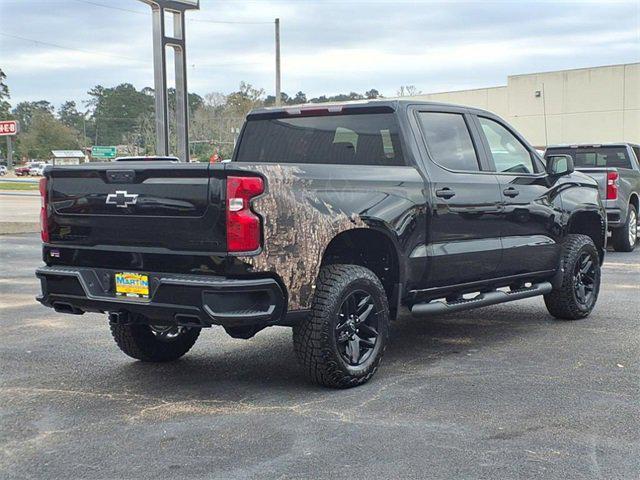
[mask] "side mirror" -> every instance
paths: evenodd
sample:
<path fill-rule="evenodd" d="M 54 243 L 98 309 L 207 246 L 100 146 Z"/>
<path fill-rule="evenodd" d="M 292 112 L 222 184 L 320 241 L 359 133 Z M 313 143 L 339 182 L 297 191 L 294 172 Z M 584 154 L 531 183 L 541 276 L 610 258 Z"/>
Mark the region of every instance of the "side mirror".
<path fill-rule="evenodd" d="M 546 170 L 549 175 L 556 176 L 568 175 L 574 172 L 574 167 L 573 158 L 569 155 L 560 154 L 556 155 L 549 155 L 546 159 L 547 163 Z"/>

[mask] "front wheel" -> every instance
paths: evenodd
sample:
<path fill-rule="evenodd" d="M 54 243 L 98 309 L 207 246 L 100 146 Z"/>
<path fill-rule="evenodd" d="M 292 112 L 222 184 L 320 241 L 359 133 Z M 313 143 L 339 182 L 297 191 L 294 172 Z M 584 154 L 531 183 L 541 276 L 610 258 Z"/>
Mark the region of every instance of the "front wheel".
<path fill-rule="evenodd" d="M 550 314 L 560 320 L 575 320 L 587 317 L 595 306 L 599 292 L 601 276 L 600 263 L 597 248 L 590 237 L 580 234 L 569 234 L 566 239 L 563 246 L 561 263 L 563 267 L 561 284 L 548 294 L 544 296 L 545 303 Z"/>
<path fill-rule="evenodd" d="M 328 265 L 321 269 L 317 283 L 310 318 L 293 327 L 293 338 L 296 354 L 311 381 L 321 385 L 336 388 L 347 388 L 363 384 L 371 378 L 379 366 L 388 341 L 389 313 L 385 291 L 377 276 L 366 268 L 355 265 Z"/>
<path fill-rule="evenodd" d="M 171 326 L 151 325 L 132 323 L 134 324 L 111 324 L 111 331 L 118 347 L 127 355 L 138 360 L 150 362 L 165 362 L 175 360 L 187 353 L 195 343 L 200 333 L 200 328 L 191 328 L 179 326 Z"/>
<path fill-rule="evenodd" d="M 634 250 L 637 242 L 638 222 L 638 213 L 634 205 L 629 205 L 626 221 L 624 225 L 612 231 L 612 242 L 613 248 L 617 251 L 626 252 L 630 252 Z"/>

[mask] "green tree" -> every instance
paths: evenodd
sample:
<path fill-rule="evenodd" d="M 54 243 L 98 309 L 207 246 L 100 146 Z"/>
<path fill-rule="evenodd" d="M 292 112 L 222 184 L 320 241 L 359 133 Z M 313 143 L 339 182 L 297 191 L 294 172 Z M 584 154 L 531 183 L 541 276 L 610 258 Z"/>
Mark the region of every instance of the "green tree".
<path fill-rule="evenodd" d="M 87 122 L 86 116 L 77 110 L 76 101 L 65 101 L 58 110 L 57 115 L 59 119 L 63 124 L 77 132 L 83 146 L 89 145 L 90 143 L 86 135 L 94 131 L 92 121 Z"/>
<path fill-rule="evenodd" d="M 65 125 L 59 120 L 54 117 L 50 112 L 42 111 L 36 111 L 31 118 L 31 122 L 29 130 L 25 133 L 21 135 L 19 147 L 20 154 L 29 158 L 34 158 L 45 159 L 51 157 L 51 150 L 58 149 L 76 149 L 80 148 L 77 132 Z"/>
<path fill-rule="evenodd" d="M 129 135 L 137 129 L 139 119 L 146 114 L 153 112 L 154 100 L 148 89 L 138 90 L 131 84 L 125 83 L 108 89 L 98 84 L 87 93 L 91 97 L 87 104 L 92 109 L 91 118 L 94 124 L 92 131 L 93 140 L 94 144 L 115 145 L 124 141 L 125 135 Z"/>
<path fill-rule="evenodd" d="M 250 84 L 245 82 L 241 82 L 238 91 L 232 93 L 227 96 L 227 102 L 225 110 L 230 114 L 243 119 L 250 110 L 263 104 L 262 99 L 264 95 L 264 90 L 255 88 Z"/>
<path fill-rule="evenodd" d="M 292 103 L 295 104 L 302 104 L 307 103 L 307 97 L 305 93 L 301 91 L 299 91 L 292 99 Z"/>
<path fill-rule="evenodd" d="M 365 93 L 365 97 L 368 99 L 374 99 L 382 97 L 377 89 L 372 89 L 366 92 Z"/>
<path fill-rule="evenodd" d="M 0 120 L 14 119 L 10 112 L 11 105 L 8 101 L 9 97 L 10 99 L 9 89 L 5 82 L 6 76 L 0 67 Z M 7 149 L 3 140 L 0 144 L 0 158 L 4 158 L 7 154 Z"/>
<path fill-rule="evenodd" d="M 78 131 L 82 131 L 83 127 L 83 122 L 84 116 L 77 110 L 77 106 L 75 101 L 67 101 L 62 104 L 58 110 L 57 115 L 60 121 L 67 126 L 72 128 Z"/>
<path fill-rule="evenodd" d="M 6 76 L 0 67 L 0 120 L 6 120 L 11 118 L 10 110 L 11 106 L 8 101 L 10 97 L 9 89 L 6 83 L 5 84 Z"/>
<path fill-rule="evenodd" d="M 53 114 L 54 108 L 52 104 L 45 100 L 40 100 L 31 102 L 27 101 L 21 102 L 17 104 L 13 111 L 14 118 L 20 122 L 20 128 L 22 133 L 27 133 L 30 129 L 33 117 L 38 113 Z"/>

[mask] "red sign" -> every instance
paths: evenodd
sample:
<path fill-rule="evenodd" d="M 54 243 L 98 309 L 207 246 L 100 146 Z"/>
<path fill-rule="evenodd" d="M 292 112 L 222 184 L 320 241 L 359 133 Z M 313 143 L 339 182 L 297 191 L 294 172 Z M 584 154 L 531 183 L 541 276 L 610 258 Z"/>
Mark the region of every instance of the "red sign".
<path fill-rule="evenodd" d="M 18 122 L 14 120 L 9 120 L 7 121 L 0 121 L 0 136 L 15 135 L 17 134 L 19 129 L 18 126 Z"/>

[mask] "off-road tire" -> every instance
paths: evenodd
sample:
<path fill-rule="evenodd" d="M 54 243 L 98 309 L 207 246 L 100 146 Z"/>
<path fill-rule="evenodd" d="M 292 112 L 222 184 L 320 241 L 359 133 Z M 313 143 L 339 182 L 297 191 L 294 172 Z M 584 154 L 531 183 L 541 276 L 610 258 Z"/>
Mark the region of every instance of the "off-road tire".
<path fill-rule="evenodd" d="M 355 265 L 337 264 L 322 267 L 318 279 L 309 318 L 293 327 L 293 341 L 296 354 L 308 377 L 313 383 L 334 388 L 348 388 L 366 383 L 374 374 L 379 366 L 387 344 L 389 332 L 389 310 L 385 291 L 378 277 L 368 269 Z M 376 306 L 378 318 L 378 347 L 363 365 L 356 367 L 349 366 L 339 354 L 334 332 L 338 319 L 338 315 L 343 299 L 356 290 L 365 290 L 371 297 Z"/>
<path fill-rule="evenodd" d="M 632 243 L 629 237 L 629 228 L 637 228 L 637 213 L 635 206 L 630 204 L 628 209 L 626 221 L 624 225 L 612 230 L 612 245 L 615 251 L 624 252 L 629 252 L 634 251 L 637 241 Z M 635 218 L 635 225 L 631 225 L 632 222 L 632 218 Z"/>
<path fill-rule="evenodd" d="M 548 312 L 558 320 L 577 320 L 587 317 L 593 309 L 597 301 L 601 281 L 600 262 L 597 248 L 590 237 L 582 234 L 570 234 L 566 238 L 562 248 L 562 256 L 561 260 L 562 270 L 562 280 L 560 286 L 543 296 Z M 584 252 L 588 252 L 595 266 L 596 275 L 595 286 L 595 298 L 591 304 L 585 307 L 577 299 L 574 286 L 574 273 L 576 264 Z"/>
<path fill-rule="evenodd" d="M 185 328 L 180 335 L 169 341 L 159 340 L 153 333 L 149 325 L 133 323 L 135 324 L 111 324 L 111 332 L 114 339 L 119 348 L 127 355 L 135 359 L 147 362 L 166 362 L 175 360 L 181 357 L 188 352 L 195 343 L 200 333 L 200 328 Z"/>

